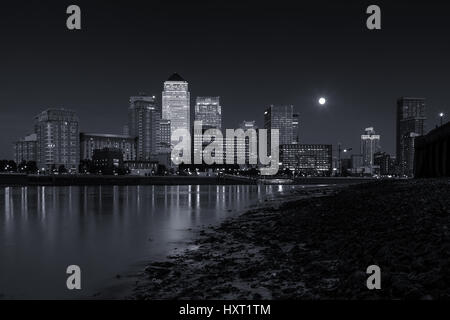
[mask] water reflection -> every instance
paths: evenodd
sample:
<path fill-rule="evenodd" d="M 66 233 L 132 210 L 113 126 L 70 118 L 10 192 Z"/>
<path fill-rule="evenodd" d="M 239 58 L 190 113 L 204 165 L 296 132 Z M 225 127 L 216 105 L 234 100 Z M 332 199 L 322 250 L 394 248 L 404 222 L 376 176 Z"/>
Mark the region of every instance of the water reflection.
<path fill-rule="evenodd" d="M 217 223 L 222 219 L 263 200 L 268 196 L 287 191 L 289 187 L 267 186 L 94 186 L 72 187 L 4 187 L 0 188 L 0 239 L 0 296 L 12 298 L 72 298 L 79 293 L 69 292 L 65 287 L 65 268 L 72 263 L 82 267 L 84 288 L 81 294 L 85 296 L 111 282 L 115 275 L 129 269 L 134 263 L 145 260 L 162 258 L 191 237 L 190 228 Z"/>

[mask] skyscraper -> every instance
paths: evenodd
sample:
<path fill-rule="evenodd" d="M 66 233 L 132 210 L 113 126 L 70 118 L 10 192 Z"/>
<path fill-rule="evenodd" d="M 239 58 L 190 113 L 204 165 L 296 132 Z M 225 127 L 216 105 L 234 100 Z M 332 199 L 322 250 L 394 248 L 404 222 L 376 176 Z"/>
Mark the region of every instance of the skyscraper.
<path fill-rule="evenodd" d="M 159 153 L 160 147 L 160 128 L 161 114 L 159 109 L 157 106 L 155 96 L 149 96 L 142 94 L 141 95 L 130 97 L 130 104 L 128 112 L 129 120 L 129 132 L 132 137 L 137 137 L 136 160 L 139 161 L 149 161 L 155 159 L 155 156 Z"/>
<path fill-rule="evenodd" d="M 178 129 L 184 129 L 188 132 L 190 132 L 190 94 L 188 90 L 188 82 L 184 80 L 181 76 L 175 73 L 164 83 L 164 90 L 162 93 L 162 118 L 166 120 L 170 120 L 171 126 L 171 135 Z M 179 142 L 171 139 L 173 144 L 177 144 Z"/>
<path fill-rule="evenodd" d="M 294 125 L 294 108 L 292 105 L 282 106 L 278 106 L 270 105 L 266 110 L 264 114 L 264 128 L 269 130 L 275 129 L 279 129 L 279 141 L 280 145 L 292 144 L 295 142 Z M 270 142 L 270 132 L 267 140 Z M 270 145 L 269 148 L 270 151 Z"/>
<path fill-rule="evenodd" d="M 296 144 L 300 143 L 299 135 L 300 135 L 299 129 L 300 123 L 300 117 L 298 113 L 294 113 L 293 116 L 293 133 L 294 137 L 293 139 L 293 143 Z"/>
<path fill-rule="evenodd" d="M 158 162 L 168 168 L 172 166 L 171 157 L 171 128 L 170 120 L 162 119 L 161 118 L 160 125 L 160 148 L 158 158 Z"/>
<path fill-rule="evenodd" d="M 365 128 L 365 134 L 361 135 L 361 153 L 363 156 L 363 163 L 364 167 L 370 168 L 371 173 L 373 172 L 374 160 L 374 154 L 380 151 L 380 135 L 376 135 L 373 127 Z"/>
<path fill-rule="evenodd" d="M 426 118 L 425 115 L 425 98 L 419 98 L 403 97 L 397 100 L 396 146 L 396 156 L 401 174 L 409 176 L 413 176 L 414 160 L 414 141 L 416 137 L 424 134 L 424 127 Z"/>
<path fill-rule="evenodd" d="M 393 173 L 393 169 L 391 166 L 391 159 L 390 155 L 384 152 L 378 152 L 374 154 L 374 163 L 378 168 L 379 166 L 379 173 L 384 176 L 389 175 Z"/>
<path fill-rule="evenodd" d="M 79 121 L 78 117 L 74 111 L 63 109 L 49 109 L 39 114 L 35 119 L 35 130 L 37 137 L 37 163 L 40 170 L 48 170 L 53 168 L 57 169 L 62 165 L 68 170 L 74 172 L 78 171 L 80 153 L 79 144 Z"/>
<path fill-rule="evenodd" d="M 162 119 L 161 118 L 160 125 L 160 153 L 170 153 L 171 151 L 171 129 L 170 120 Z"/>
<path fill-rule="evenodd" d="M 212 128 L 218 129 L 222 130 L 222 112 L 220 102 L 220 97 L 197 97 L 196 100 L 195 110 L 194 117 L 195 121 L 202 121 L 202 125 L 205 130 Z"/>
<path fill-rule="evenodd" d="M 249 163 L 251 159 L 258 159 L 258 146 L 256 143 L 256 148 L 250 148 L 250 140 L 251 134 L 245 137 L 245 140 L 238 139 L 234 137 L 232 139 L 234 140 L 233 144 L 235 149 L 234 158 L 234 163 L 238 163 L 238 154 L 245 154 L 245 164 L 241 164 L 241 167 L 246 168 L 254 167 L 257 165 Z M 256 135 L 258 134 L 258 126 L 256 125 L 256 121 L 247 121 L 243 120 L 239 126 L 239 129 L 245 130 L 243 131 L 246 133 L 250 132 L 247 130 L 254 130 Z M 228 136 L 226 142 L 229 140 Z M 225 154 L 226 157 L 226 151 Z"/>

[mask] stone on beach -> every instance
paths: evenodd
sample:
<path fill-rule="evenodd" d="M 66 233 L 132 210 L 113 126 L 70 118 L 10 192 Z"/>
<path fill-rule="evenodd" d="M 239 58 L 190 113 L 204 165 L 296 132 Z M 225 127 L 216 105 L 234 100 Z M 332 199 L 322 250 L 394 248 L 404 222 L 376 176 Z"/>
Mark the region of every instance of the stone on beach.
<path fill-rule="evenodd" d="M 269 204 L 263 209 L 254 209 L 239 217 L 225 221 L 221 226 L 201 232 L 197 241 L 198 249 L 173 258 L 166 264 L 152 263 L 145 272 L 159 279 L 157 283 L 142 278 L 135 290 L 134 299 L 399 299 L 450 299 L 450 184 L 448 179 L 440 180 L 420 180 L 386 181 L 351 186 L 337 190 L 328 190 L 324 196 L 321 192 L 308 191 L 314 196 L 307 198 L 299 192 L 298 199 L 276 206 Z M 374 264 L 380 266 L 382 273 L 382 290 L 369 291 L 366 286 L 366 268 Z"/>

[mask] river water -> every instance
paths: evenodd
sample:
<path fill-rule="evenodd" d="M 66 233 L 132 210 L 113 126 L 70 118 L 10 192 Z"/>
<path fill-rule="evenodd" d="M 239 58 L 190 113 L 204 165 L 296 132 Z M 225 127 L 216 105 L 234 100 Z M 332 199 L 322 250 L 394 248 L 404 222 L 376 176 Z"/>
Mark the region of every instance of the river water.
<path fill-rule="evenodd" d="M 90 297 L 100 289 L 111 285 L 119 275 L 146 261 L 162 259 L 185 245 L 195 234 L 192 229 L 219 223 L 226 218 L 237 214 L 268 199 L 288 193 L 294 187 L 290 186 L 101 186 L 75 187 L 0 187 L 0 299 L 66 299 Z M 67 277 L 66 270 L 69 265 L 78 265 L 81 269 L 82 291 L 68 291 L 66 284 Z"/>

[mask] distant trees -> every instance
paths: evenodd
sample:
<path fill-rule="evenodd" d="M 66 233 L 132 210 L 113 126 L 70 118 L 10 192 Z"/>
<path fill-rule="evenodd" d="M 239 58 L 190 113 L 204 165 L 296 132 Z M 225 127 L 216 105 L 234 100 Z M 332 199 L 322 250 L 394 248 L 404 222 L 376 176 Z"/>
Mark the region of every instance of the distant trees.
<path fill-rule="evenodd" d="M 92 160 L 81 160 L 79 166 L 79 172 L 82 173 L 86 174 L 89 173 L 93 173 L 93 164 Z"/>
<path fill-rule="evenodd" d="M 79 168 L 79 172 L 83 174 L 105 175 L 126 175 L 130 173 L 130 170 L 126 167 L 118 167 L 120 168 L 112 167 L 104 167 L 96 166 L 92 160 L 86 160 L 81 160 L 80 163 Z"/>
<path fill-rule="evenodd" d="M 157 175 L 162 176 L 166 175 L 168 171 L 166 166 L 162 164 L 159 164 L 158 166 Z"/>
<path fill-rule="evenodd" d="M 34 161 L 22 161 L 17 167 L 17 172 L 21 173 L 32 174 L 36 174 L 38 171 L 37 163 Z"/>
<path fill-rule="evenodd" d="M 60 165 L 58 168 L 58 173 L 60 174 L 64 174 L 68 172 L 64 165 Z"/>
<path fill-rule="evenodd" d="M 11 160 L 0 160 L 0 172 L 9 172 L 14 173 L 12 172 L 17 172 L 17 165 L 15 161 Z"/>

